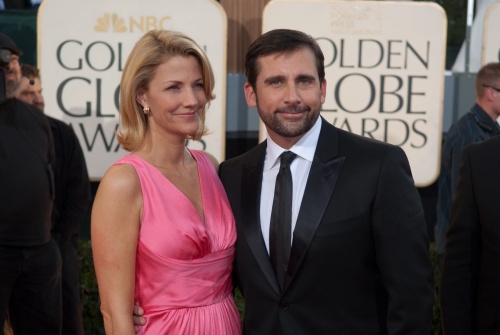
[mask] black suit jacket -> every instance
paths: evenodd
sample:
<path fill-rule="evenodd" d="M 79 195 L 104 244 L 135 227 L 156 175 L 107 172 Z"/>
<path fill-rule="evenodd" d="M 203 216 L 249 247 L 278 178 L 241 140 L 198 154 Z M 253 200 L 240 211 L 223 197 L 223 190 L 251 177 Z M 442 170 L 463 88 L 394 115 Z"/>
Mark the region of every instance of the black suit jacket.
<path fill-rule="evenodd" d="M 428 253 L 428 242 L 423 211 L 404 152 L 397 147 L 339 130 L 324 120 L 294 232 L 288 272 L 283 290 L 281 292 L 263 240 L 260 225 L 260 195 L 263 165 L 266 148 L 266 141 L 244 154 L 221 164 L 220 174 L 235 216 L 238 234 L 235 271 L 237 282 L 245 298 L 244 333 L 257 335 L 298 334 L 355 334 L 364 335 L 377 334 L 426 335 L 431 333 L 433 290 L 432 269 Z"/>
<path fill-rule="evenodd" d="M 441 300 L 443 327 L 446 335 L 474 334 L 481 335 L 491 334 L 500 335 L 500 135 L 489 140 L 469 146 L 464 150 L 456 198 L 453 204 L 450 225 L 446 238 L 446 252 L 441 287 Z"/>

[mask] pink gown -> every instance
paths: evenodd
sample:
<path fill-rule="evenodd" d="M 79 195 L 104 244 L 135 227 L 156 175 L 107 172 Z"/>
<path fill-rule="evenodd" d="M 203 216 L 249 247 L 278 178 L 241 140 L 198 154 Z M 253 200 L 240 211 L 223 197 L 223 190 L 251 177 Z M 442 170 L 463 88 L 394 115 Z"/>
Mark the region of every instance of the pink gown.
<path fill-rule="evenodd" d="M 241 334 L 241 323 L 231 292 L 232 287 L 231 274 L 234 257 L 236 234 L 234 218 L 225 192 L 216 172 L 207 156 L 201 151 L 190 151 L 197 163 L 205 217 L 204 223 L 191 201 L 166 178 L 160 171 L 138 156 L 129 153 L 115 164 L 131 164 L 137 172 L 141 185 L 143 201 L 143 211 L 137 251 L 136 265 L 135 302 L 144 309 L 147 322 L 141 329 L 140 334 L 160 335 L 164 334 L 209 335 L 234 335 Z"/>

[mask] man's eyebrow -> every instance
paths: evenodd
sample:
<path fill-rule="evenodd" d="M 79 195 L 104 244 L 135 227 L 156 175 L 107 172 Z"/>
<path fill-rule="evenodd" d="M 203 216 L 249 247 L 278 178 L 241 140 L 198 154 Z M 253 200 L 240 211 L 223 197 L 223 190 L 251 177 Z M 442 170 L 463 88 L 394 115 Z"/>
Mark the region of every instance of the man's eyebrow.
<path fill-rule="evenodd" d="M 306 79 L 310 81 L 315 81 L 316 79 L 316 77 L 312 75 L 306 74 L 302 74 L 298 76 L 297 76 L 296 80 L 298 80 L 298 81 Z"/>
<path fill-rule="evenodd" d="M 283 80 L 286 78 L 282 75 L 275 75 L 277 76 L 272 76 L 265 79 L 264 82 L 266 84 L 271 84 L 271 83 L 276 81 L 279 80 Z"/>

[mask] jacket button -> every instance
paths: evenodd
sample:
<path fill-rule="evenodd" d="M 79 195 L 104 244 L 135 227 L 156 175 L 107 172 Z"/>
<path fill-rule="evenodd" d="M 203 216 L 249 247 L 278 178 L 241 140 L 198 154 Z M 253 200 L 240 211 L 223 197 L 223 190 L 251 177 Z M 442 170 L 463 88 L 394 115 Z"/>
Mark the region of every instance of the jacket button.
<path fill-rule="evenodd" d="M 281 308 L 283 309 L 287 309 L 289 306 L 289 304 L 285 302 L 281 302 Z"/>

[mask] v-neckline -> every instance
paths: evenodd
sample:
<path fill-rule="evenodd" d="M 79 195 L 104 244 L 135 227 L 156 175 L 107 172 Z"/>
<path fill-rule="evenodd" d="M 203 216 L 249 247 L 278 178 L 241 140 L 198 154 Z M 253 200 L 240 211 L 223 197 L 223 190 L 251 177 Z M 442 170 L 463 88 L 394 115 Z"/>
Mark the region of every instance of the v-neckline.
<path fill-rule="evenodd" d="M 197 214 L 200 221 L 205 228 L 207 227 L 207 219 L 205 211 L 205 207 L 204 194 L 202 179 L 200 173 L 200 166 L 199 162 L 190 150 L 186 148 L 191 156 L 195 160 L 197 167 L 197 173 L 200 190 L 201 196 L 202 206 L 201 211 L 202 209 L 203 217 L 197 209 L 196 205 L 191 201 L 187 195 L 183 192 L 174 184 L 155 166 L 140 156 L 132 153 L 130 155 L 138 158 L 149 166 L 153 170 L 157 173 L 169 184 L 179 193 L 180 193 L 185 200 L 189 203 Z"/>

